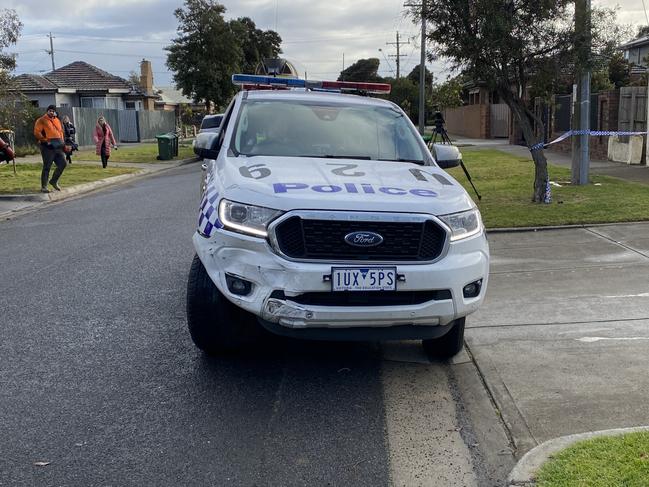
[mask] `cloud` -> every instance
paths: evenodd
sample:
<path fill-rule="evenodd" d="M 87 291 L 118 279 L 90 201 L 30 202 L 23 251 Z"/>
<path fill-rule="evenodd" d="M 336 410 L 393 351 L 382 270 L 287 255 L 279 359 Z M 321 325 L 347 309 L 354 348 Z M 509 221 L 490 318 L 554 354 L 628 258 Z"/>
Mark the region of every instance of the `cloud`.
<path fill-rule="evenodd" d="M 18 72 L 31 72 L 51 69 L 49 58 L 45 52 L 50 47 L 46 34 L 51 31 L 55 34 L 55 55 L 57 67 L 75 60 L 84 60 L 121 76 L 127 76 L 129 71 L 138 69 L 140 57 L 152 59 L 156 84 L 171 84 L 171 74 L 165 69 L 165 47 L 175 35 L 177 24 L 173 11 L 184 3 L 180 0 L 48 0 L 47 15 L 43 15 L 43 0 L 3 0 L 3 7 L 16 9 L 25 25 L 22 38 L 14 50 L 20 53 L 18 60 Z M 389 76 L 395 68 L 395 58 L 386 56 L 395 53 L 395 46 L 385 44 L 394 41 L 397 29 L 406 43 L 402 46 L 401 71 L 406 74 L 419 63 L 419 27 L 407 17 L 402 0 L 331 0 L 324 2 L 305 0 L 223 0 L 227 18 L 250 16 L 260 29 L 277 29 L 283 40 L 283 56 L 294 62 L 302 74 L 306 71 L 310 77 L 336 78 L 343 66 L 343 53 L 346 67 L 361 58 L 376 57 L 381 60 L 380 73 Z M 645 14 L 638 0 L 593 0 L 593 5 L 612 7 L 620 4 L 619 21 L 636 25 L 645 24 Z M 444 79 L 450 72 L 447 62 L 437 61 L 429 65 L 438 79 Z M 99 38 L 127 39 L 131 42 L 120 42 Z"/>

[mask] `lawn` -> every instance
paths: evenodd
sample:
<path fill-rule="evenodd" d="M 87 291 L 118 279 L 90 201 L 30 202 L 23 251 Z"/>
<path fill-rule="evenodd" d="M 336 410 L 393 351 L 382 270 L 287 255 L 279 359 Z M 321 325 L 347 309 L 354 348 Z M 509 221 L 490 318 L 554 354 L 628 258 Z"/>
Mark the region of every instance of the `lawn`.
<path fill-rule="evenodd" d="M 607 487 L 611 486 L 644 487 L 649 485 L 649 432 L 639 432 L 618 436 L 597 438 L 578 443 L 555 455 L 542 467 L 537 476 L 537 487 Z"/>
<path fill-rule="evenodd" d="M 111 152 L 110 161 L 115 162 L 148 163 L 159 162 L 156 158 L 158 154 L 158 147 L 157 143 L 143 143 L 138 145 L 118 146 L 118 149 Z M 73 159 L 85 161 L 99 161 L 100 157 L 95 154 L 95 149 L 78 151 L 73 154 Z M 195 157 L 190 143 L 181 143 L 179 146 L 179 156 L 174 160 L 180 160 Z"/>
<path fill-rule="evenodd" d="M 465 164 L 482 198 L 479 206 L 486 228 L 492 228 L 602 223 L 649 220 L 649 186 L 604 176 L 592 176 L 590 186 L 570 186 L 570 169 L 552 165 L 548 167 L 550 180 L 559 183 L 561 187 L 552 186 L 552 204 L 531 204 L 534 169 L 532 161 L 491 149 L 463 149 L 463 156 Z M 461 168 L 457 167 L 448 171 L 464 186 L 477 203 L 477 199 Z"/>
<path fill-rule="evenodd" d="M 0 167 L 0 194 L 15 194 L 34 193 L 40 191 L 40 179 L 42 164 L 16 164 L 16 171 L 18 173 L 14 176 L 12 164 L 2 164 Z M 114 176 L 135 172 L 139 169 L 122 167 L 109 167 L 103 170 L 101 167 L 79 164 L 72 164 L 67 167 L 60 179 L 59 183 L 62 188 L 70 187 L 79 184 L 91 182 Z M 54 170 L 54 165 L 50 173 L 51 176 Z"/>

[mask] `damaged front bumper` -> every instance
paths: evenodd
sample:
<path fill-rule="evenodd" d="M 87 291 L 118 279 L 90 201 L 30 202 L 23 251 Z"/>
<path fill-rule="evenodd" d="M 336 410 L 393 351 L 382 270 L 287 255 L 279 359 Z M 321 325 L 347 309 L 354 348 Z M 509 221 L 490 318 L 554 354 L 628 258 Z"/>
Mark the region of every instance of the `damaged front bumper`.
<path fill-rule="evenodd" d="M 285 334 L 289 331 L 312 330 L 326 331 L 331 334 L 337 330 L 356 330 L 358 335 L 367 336 L 366 330 L 389 335 L 397 330 L 403 331 L 397 338 L 427 338 L 442 334 L 450 323 L 475 311 L 483 301 L 487 286 L 488 266 L 488 246 L 484 234 L 450 244 L 447 254 L 439 261 L 429 264 L 402 264 L 391 262 L 384 265 L 396 266 L 398 273 L 404 277 L 397 285 L 397 292 L 443 290 L 443 298 L 412 304 L 368 306 L 330 303 L 325 306 L 297 302 L 306 293 L 331 293 L 331 283 L 327 278 L 331 273 L 332 266 L 344 268 L 345 263 L 321 262 L 296 262 L 287 260 L 277 255 L 266 240 L 247 236 L 220 229 L 208 239 L 197 233 L 193 237 L 196 250 L 209 276 L 223 295 L 236 305 L 257 316 L 265 327 L 276 333 Z M 228 286 L 228 280 L 235 278 L 251 283 L 247 295 L 234 294 Z M 482 279 L 482 289 L 477 297 L 465 298 L 462 291 L 467 284 Z"/>

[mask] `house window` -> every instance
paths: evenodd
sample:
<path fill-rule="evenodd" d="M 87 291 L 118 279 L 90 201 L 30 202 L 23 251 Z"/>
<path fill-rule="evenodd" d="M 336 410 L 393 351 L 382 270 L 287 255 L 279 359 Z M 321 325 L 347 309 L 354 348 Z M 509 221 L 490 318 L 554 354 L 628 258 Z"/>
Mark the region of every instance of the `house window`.
<path fill-rule="evenodd" d="M 39 106 L 39 101 L 37 100 L 30 100 L 31 105 L 34 107 L 38 108 Z"/>
<path fill-rule="evenodd" d="M 119 109 L 121 104 L 121 97 L 81 97 L 81 106 L 86 108 L 109 109 Z"/>
<path fill-rule="evenodd" d="M 127 110 L 135 110 L 137 111 L 142 110 L 142 103 L 139 99 L 134 101 L 128 101 L 124 102 L 125 108 Z"/>
<path fill-rule="evenodd" d="M 62 103 L 61 102 L 60 107 L 64 108 L 62 107 L 69 107 L 69 103 Z"/>

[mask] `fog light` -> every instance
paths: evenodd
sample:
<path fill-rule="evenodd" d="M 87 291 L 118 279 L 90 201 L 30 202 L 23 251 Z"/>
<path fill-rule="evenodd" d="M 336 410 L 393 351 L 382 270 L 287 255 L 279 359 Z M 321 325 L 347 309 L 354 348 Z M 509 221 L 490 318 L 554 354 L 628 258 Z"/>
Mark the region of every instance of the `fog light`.
<path fill-rule="evenodd" d="M 463 291 L 463 296 L 466 298 L 472 298 L 477 297 L 480 293 L 482 283 L 482 279 L 480 279 L 464 286 Z"/>
<path fill-rule="evenodd" d="M 230 292 L 236 295 L 245 296 L 251 293 L 252 287 L 252 283 L 243 279 L 237 277 L 231 276 L 226 274 L 226 280 L 227 286 Z"/>

